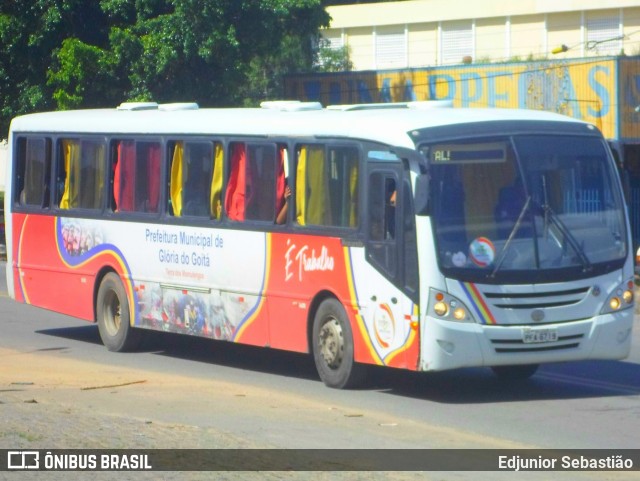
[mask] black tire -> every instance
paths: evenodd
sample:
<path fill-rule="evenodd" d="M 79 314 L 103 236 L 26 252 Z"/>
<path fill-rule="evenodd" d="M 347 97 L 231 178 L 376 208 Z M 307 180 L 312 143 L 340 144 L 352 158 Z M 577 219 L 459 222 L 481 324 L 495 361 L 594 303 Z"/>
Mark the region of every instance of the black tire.
<path fill-rule="evenodd" d="M 340 389 L 357 387 L 362 385 L 366 377 L 366 366 L 354 362 L 354 347 L 352 331 L 344 309 L 341 303 L 335 299 L 331 298 L 321 303 L 315 315 L 312 334 L 312 348 L 315 364 L 320 378 L 328 387 Z"/>
<path fill-rule="evenodd" d="M 131 312 L 127 295 L 121 280 L 117 274 L 112 272 L 105 275 L 99 287 L 96 302 L 96 312 L 99 331 L 102 341 L 109 351 L 120 352 L 135 350 L 138 346 L 141 336 L 139 330 L 131 327 Z"/>
<path fill-rule="evenodd" d="M 493 372 L 502 380 L 509 381 L 516 381 L 529 379 L 531 377 L 535 374 L 539 366 L 538 364 L 529 364 L 525 365 L 497 366 L 492 367 Z"/>

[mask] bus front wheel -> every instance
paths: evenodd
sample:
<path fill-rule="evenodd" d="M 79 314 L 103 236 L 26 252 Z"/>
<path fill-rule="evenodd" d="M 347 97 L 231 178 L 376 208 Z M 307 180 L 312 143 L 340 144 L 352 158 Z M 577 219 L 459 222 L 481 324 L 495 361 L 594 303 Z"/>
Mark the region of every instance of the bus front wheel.
<path fill-rule="evenodd" d="M 112 272 L 105 275 L 101 282 L 97 296 L 97 319 L 100 336 L 107 349 L 114 352 L 129 351 L 135 349 L 139 343 L 140 335 L 139 331 L 131 327 L 131 319 L 129 302 L 123 285 L 118 275 Z"/>
<path fill-rule="evenodd" d="M 320 377 L 327 386 L 340 389 L 345 388 L 353 388 L 362 384 L 366 375 L 365 366 L 358 364 L 354 361 L 354 348 L 353 337 L 349 322 L 342 304 L 335 299 L 327 299 L 320 304 L 314 319 L 312 337 L 314 361 Z"/>

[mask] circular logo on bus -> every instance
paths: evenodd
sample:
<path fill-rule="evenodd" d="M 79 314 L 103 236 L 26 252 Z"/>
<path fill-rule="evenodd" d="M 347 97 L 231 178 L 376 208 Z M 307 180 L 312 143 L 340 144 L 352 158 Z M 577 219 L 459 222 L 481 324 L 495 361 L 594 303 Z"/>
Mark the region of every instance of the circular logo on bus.
<path fill-rule="evenodd" d="M 374 329 L 377 342 L 384 348 L 388 348 L 393 340 L 395 335 L 395 324 L 393 315 L 390 307 L 386 304 L 380 304 L 374 313 Z"/>
<path fill-rule="evenodd" d="M 541 309 L 536 309 L 531 312 L 531 319 L 535 322 L 539 322 L 543 321 L 545 317 L 545 312 Z"/>
<path fill-rule="evenodd" d="M 487 267 L 494 261 L 495 255 L 495 248 L 492 242 L 485 237 L 477 237 L 470 245 L 469 249 L 470 257 L 473 263 L 480 267 Z"/>

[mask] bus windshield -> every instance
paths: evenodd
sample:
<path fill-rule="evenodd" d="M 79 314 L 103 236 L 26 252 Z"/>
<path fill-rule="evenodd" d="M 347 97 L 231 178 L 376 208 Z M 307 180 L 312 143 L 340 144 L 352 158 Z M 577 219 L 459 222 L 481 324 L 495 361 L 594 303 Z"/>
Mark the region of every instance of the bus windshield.
<path fill-rule="evenodd" d="M 438 260 L 444 275 L 462 280 L 492 283 L 506 282 L 525 283 L 569 279 L 597 275 L 622 266 L 627 252 L 623 202 L 619 191 L 616 173 L 603 141 L 599 138 L 580 136 L 517 135 L 490 139 L 448 142 L 428 145 L 422 149 L 429 159 L 431 179 L 430 209 L 436 240 Z"/>

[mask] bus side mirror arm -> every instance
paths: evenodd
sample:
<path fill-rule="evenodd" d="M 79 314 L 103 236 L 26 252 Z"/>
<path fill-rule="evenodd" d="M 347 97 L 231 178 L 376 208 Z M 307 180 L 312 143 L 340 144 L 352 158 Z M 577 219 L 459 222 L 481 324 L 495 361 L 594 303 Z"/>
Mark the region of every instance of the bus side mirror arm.
<path fill-rule="evenodd" d="M 429 189 L 430 182 L 429 167 L 427 159 L 418 151 L 401 147 L 394 147 L 391 151 L 401 158 L 405 159 L 411 163 L 418 166 L 420 172 L 416 177 L 414 193 L 414 202 L 415 214 L 423 216 L 428 215 L 429 205 L 429 198 L 430 194 Z"/>
<path fill-rule="evenodd" d="M 425 216 L 429 214 L 429 199 L 430 195 L 429 188 L 430 180 L 428 172 L 423 174 L 419 174 L 416 178 L 415 183 L 414 206 L 416 215 Z"/>

